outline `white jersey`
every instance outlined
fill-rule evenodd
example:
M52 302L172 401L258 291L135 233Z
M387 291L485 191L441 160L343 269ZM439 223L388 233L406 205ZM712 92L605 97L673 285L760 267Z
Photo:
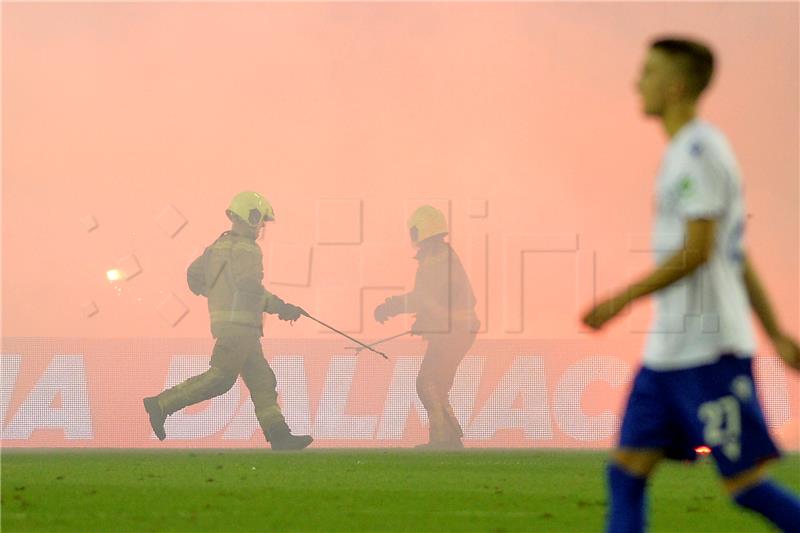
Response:
M695 119L683 127L669 144L658 175L656 189L656 212L652 243L657 263L662 263L683 247L687 221L712 218L715 222L714 250L708 261L691 274L655 293L656 311L645 348L644 366L656 370L669 370L695 367L713 363L724 353L733 353L740 357L751 357L756 348L743 272L743 238L745 213L740 172L734 155L724 135L711 125Z

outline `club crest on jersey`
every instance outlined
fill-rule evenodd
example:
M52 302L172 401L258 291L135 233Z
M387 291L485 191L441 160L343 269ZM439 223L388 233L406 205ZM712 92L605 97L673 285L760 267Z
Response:
M694 193L694 185L693 181L689 175L687 175L682 178L678 184L678 192L681 197L688 197Z

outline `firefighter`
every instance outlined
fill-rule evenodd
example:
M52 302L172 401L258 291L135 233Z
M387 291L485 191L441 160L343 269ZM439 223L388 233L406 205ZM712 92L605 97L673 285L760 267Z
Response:
M263 275L262 252L256 241L266 222L274 220L274 209L260 194L248 191L236 194L225 213L232 222L231 229L221 234L188 268L187 279L193 293L207 297L212 335L216 340L208 370L154 396L143 400L153 430L160 441L166 438L164 423L167 416L183 408L223 394L229 390L240 375L250 392L258 422L273 450L298 450L307 447L313 440L310 435L292 436L277 402L276 377L263 355L261 344L263 312L277 315L280 320L293 322L306 313L301 308L285 302L265 289L262 284Z
M428 414L429 422L429 442L419 447L431 449L462 449L463 432L450 404L448 396L458 366L473 343L480 325L474 310L476 301L467 275L456 253L444 238L449 233L444 213L434 207L426 205L419 208L413 213L408 222L411 241L418 251L415 258L419 263L413 291L407 294L390 297L374 310L375 320L382 323L400 313L412 313L417 316L411 332L427 341L427 347L416 381L417 394Z

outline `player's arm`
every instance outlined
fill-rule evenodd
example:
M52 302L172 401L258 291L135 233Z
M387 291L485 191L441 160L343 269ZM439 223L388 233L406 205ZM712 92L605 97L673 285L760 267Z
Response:
M627 304L642 297L658 291L693 273L697 269L708 261L714 249L715 221L705 219L689 220L686 224L686 235L684 247L659 266L650 274L627 288Z
M762 326L770 339L775 339L781 334L779 326L771 304L758 275L753 265L748 256L745 256L744 263L744 279L747 292L751 307L758 318Z
M641 279L627 287L614 296L598 304L583 317L583 323L594 329L598 329L619 313L628 305L638 299L667 287L690 274L709 260L714 248L715 221L710 219L697 219L687 221L686 225L684 246L650 273Z
M744 258L744 279L750 305L776 349L780 357L791 367L800 370L800 349L796 341L782 332L768 296L754 267L748 256Z

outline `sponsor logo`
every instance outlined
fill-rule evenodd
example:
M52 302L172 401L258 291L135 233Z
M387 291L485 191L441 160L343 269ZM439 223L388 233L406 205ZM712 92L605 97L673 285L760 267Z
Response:
M473 355L466 357L458 368L449 397L467 442L507 446L607 446L618 429L623 397L632 377L631 364L615 356L586 356L567 362L539 355L489 357ZM133 362L93 355L94 360L81 355L30 356L0 355L0 425L3 445L69 446L78 441L83 446L157 446L140 403L142 397L154 394L152 380L147 385L134 378L114 383L99 383L100 376L123 376ZM296 434L312 433L320 444L327 441L333 446L405 445L422 438L428 417L416 394L415 381L423 358L416 356L394 357L377 380L374 367L355 356L333 356L320 360L297 355L282 355L269 359L277 378L280 402L287 421ZM261 439L261 432L244 384L239 379L227 393L173 414L166 422L168 442L221 446ZM762 402L769 425L778 428L793 419L785 371L777 358L756 358L756 370L763 394ZM169 387L208 369L209 355L177 355L160 358L152 373L165 372L163 386ZM732 391L739 399L754 397L753 384L748 380L733 380ZM86 372L88 361L102 364L102 372Z

